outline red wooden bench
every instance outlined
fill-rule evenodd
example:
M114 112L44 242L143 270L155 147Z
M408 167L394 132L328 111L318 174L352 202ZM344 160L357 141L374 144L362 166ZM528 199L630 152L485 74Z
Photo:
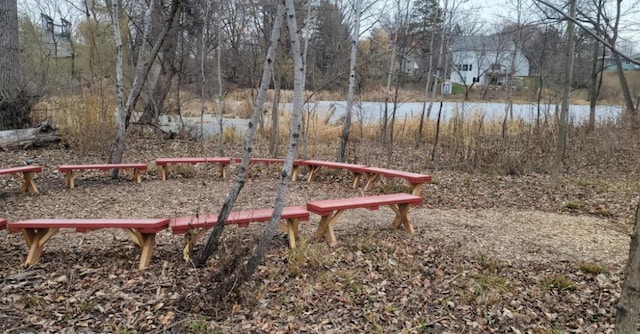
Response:
M197 240L203 236L208 229L215 226L217 222L218 215L207 215L203 216L188 216L173 218L170 223L171 229L173 234L186 234L186 243L183 254L185 260L188 260L194 244ZM295 248L295 241L298 235L298 226L300 220L305 221L309 221L309 213L303 206L294 206L292 207L285 207L282 209L281 220L286 221L286 226L280 225L288 232L290 247ZM226 222L227 225L234 224L240 227L246 227L253 222L264 222L270 220L273 212L273 208L231 212Z
M285 159L269 158L255 158L251 157L249 164L249 168L257 163L261 163L266 165L277 164L284 164ZM304 160L296 159L293 161L292 172L292 180L296 180L297 176L299 173L299 169L302 164ZM234 163L241 163L242 158L234 158Z
M316 177L321 167L324 167L334 169L344 169L349 171L353 175L354 179L354 185L356 185L358 181L362 169L366 167L365 165L354 164L335 162L330 161L314 160L302 160L300 164L303 165L308 166L310 169L308 176L308 180L309 182L313 181Z
M367 180L364 190L367 191L372 187L374 183L381 176L388 177L396 177L405 179L408 183L411 189L411 194L418 196L421 195L421 191L423 183L429 183L432 179L431 175L420 174L416 173L373 167L363 167L356 170L365 175ZM358 186L358 184L354 182L354 188Z
M120 169L130 171L131 178L138 183L141 183L141 176L140 171L147 170L147 165L143 163L123 163L121 164L96 164L74 165L62 165L58 166L58 171L65 174L65 186L70 189L74 188L74 181L78 174L73 171L78 170L94 170L109 171L115 169Z
M168 169L171 164L188 163L192 164L203 163L218 164L219 168L220 175L223 179L226 175L225 166L230 164L232 158L226 157L180 157L176 158L159 158L155 160L156 165L162 166L162 180L166 182L168 175Z
M324 238L330 245L335 245L336 241L333 226L338 217L347 209L364 208L372 210L376 210L381 206L387 205L395 212L396 216L392 223L392 228L397 228L402 224L409 233L414 233L414 227L408 215L410 205L418 206L422 204L422 197L404 193L391 194L362 197L313 201L307 203L307 210L322 216L315 236L317 239Z
M7 221L6 219L0 218L0 230L5 229L6 229Z
M30 165L26 166L16 167L10 168L0 169L0 175L11 174L22 182L22 192L29 192L38 193L38 189L33 180L33 174L38 173L42 171L42 167L35 165Z
M139 264L139 269L144 269L149 265L151 260L157 232L167 228L169 224L169 219L35 219L8 223L8 229L10 233L14 233L21 232L29 248L29 252L24 265L32 265L38 262L43 252L44 246L61 228L70 228L82 233L97 229L112 228L121 228L126 232L141 249L142 252Z

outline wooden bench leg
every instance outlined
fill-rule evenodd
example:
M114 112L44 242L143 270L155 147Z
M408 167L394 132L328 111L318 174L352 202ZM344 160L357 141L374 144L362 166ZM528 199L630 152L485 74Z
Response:
M367 182L364 188L364 191L369 191L372 187L376 180L379 178L379 174L371 173L367 173Z
M333 246L337 244L333 227L335 222L340 215L345 211L343 210L339 210L334 213L322 216L317 230L315 236L316 239L320 239L324 238L326 242Z
M410 206L409 204L401 204L397 205L390 205L391 209L396 213L396 217L392 223L392 228L395 229L399 228L401 224L404 226L406 231L411 234L415 232L413 225L409 217L408 218L408 213Z
M208 229L206 228L201 228L196 233L193 229L189 229L185 234L185 245L183 249L183 259L185 262L189 262L191 258L192 251L195 244L200 238L204 236Z
M125 228L123 229L131 238L141 249L141 256L138 269L144 269L149 266L152 258L155 241L156 233L142 233L136 230L129 228Z
M155 243L155 239L156 233L141 233L142 239L142 247L141 245L142 251L139 266L140 270L144 269L149 266L152 258Z
M291 219L286 219L289 242L289 244L291 249L295 249L296 247L296 240L298 237L299 218L293 218Z
M226 172L225 165L221 163L219 165L219 170L220 176L221 178L225 178L226 176Z
M352 171L351 173L353 176L353 182L352 187L353 189L357 189L359 187L360 183L360 177L361 173L357 173Z
M422 183L413 183L409 182L409 184L411 188L411 194L415 196L421 196Z
M55 228L49 229L40 229L36 230L32 229L22 229L22 234L26 242L29 247L29 252L27 258L25 262L25 266L32 265L38 262L43 252L43 248L47 241L57 233L59 229Z
M140 184L141 182L141 173L139 169L134 167L132 177L136 183Z
M76 178L76 174L72 171L69 171L65 172L65 186L70 189L73 189L74 187L74 179Z
M310 166L310 172L309 170L308 180L306 181L310 182L314 181L316 177L319 170L320 170L320 166Z
M162 179L163 181L167 181L168 175L168 164L164 164L163 166L162 164L162 169L161 173L162 175Z
M33 180L33 172L23 172L23 182L22 191L24 192L28 192L30 191L34 193L39 193L39 192L35 183Z
M292 173L291 178L292 176L292 181L297 181L300 169L300 166L292 166Z

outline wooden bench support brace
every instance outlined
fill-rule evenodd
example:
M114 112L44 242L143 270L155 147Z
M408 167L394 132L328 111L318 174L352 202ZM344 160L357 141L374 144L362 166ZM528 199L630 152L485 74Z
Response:
M403 204L393 205L393 204L388 206L397 214L391 226L394 229L396 229L403 225L408 233L414 233L415 231L412 222L408 216L408 212L410 207L409 204Z
M342 214L345 210L338 210L334 212L321 217L318 228L315 235L316 239L320 239L324 238L326 242L333 246L337 244L333 227L335 222Z
M22 185L21 190L26 193L30 192L30 191L34 193L39 193L39 192L35 183L33 180L33 172L27 171L23 172L21 176L19 173L14 173L13 176L20 181L21 181Z
M25 262L25 266L32 265L38 262L43 252L44 245L60 230L56 228L45 228L43 229L23 229L22 234L29 248L28 256Z
M142 233L136 230L128 228L122 229L127 233L136 244L141 248L142 252L139 264L139 269L143 269L147 267L150 263L152 258L153 251L155 243L155 233Z

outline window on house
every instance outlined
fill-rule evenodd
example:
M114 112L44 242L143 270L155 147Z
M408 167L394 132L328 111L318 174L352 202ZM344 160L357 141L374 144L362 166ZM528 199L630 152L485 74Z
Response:
M461 70L464 71L472 71L472 64L463 64Z

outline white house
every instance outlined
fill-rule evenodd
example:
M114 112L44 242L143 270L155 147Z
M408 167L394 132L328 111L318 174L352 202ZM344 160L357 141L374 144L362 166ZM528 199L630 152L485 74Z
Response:
M529 62L520 50L514 51L515 45L508 35L493 35L489 36L466 36L454 37L450 48L452 65L451 74L451 81L464 84L468 86L476 82L482 85L488 84L499 85L505 85L516 79L515 78L529 75ZM515 63L511 62L515 53ZM511 73L512 63L515 70Z

